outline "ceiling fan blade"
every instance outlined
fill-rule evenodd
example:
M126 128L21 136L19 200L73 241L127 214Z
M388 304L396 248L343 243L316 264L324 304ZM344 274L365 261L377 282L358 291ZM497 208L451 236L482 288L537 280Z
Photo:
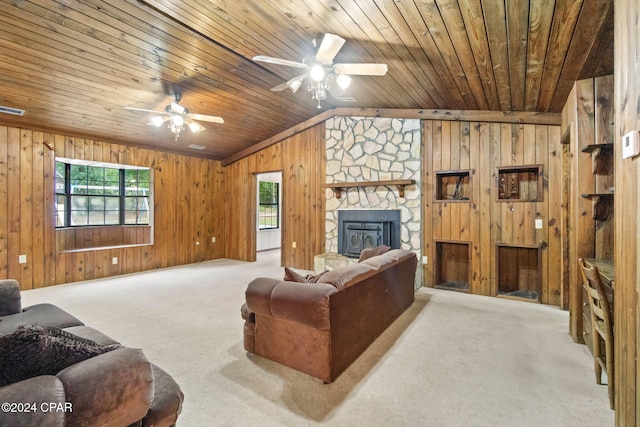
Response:
M272 88L271 91L281 91L288 88L294 93L296 93L298 89L302 86L302 82L306 76L305 75L301 75L293 78L283 83Z
M197 133L206 130L206 128L194 120L186 120L185 123L188 126L192 133Z
M388 69L386 64L370 63L343 63L339 64L335 64L332 69L339 74L354 75L366 75L381 76L385 75Z
M220 123L220 124L224 123L224 119L220 117L216 116L205 115L190 113L188 117L194 120L197 120L215 123Z
M148 123L147 121L147 125L152 125L158 127L165 123L166 121L170 120L170 116L166 115L165 117L158 116L154 116Z
M270 90L275 92L276 91L280 91L284 90L288 88L288 82L284 82L270 89Z
M299 68L309 68L306 64L294 61L287 60L276 58L265 56L254 56L252 60L274 64L287 66Z
M346 40L338 36L330 33L326 33L321 43L315 58L316 62L321 64L326 65L332 64L333 60L337 54L344 44Z
M139 111L146 112L163 115L170 114L164 111L158 111L145 109L130 107L123 107L126 109L134 111Z

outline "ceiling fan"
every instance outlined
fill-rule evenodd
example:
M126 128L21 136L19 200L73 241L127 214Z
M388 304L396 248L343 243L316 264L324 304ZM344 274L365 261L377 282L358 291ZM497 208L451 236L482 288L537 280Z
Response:
M345 90L351 82L350 75L359 75L382 76L387 73L387 65L379 63L333 63L334 59L346 40L335 34L326 33L314 57L305 57L302 62L298 62L259 55L252 59L256 61L305 69L305 73L295 77L286 82L272 88L271 91L281 91L288 88L294 93L307 81L307 90L312 93L312 99L318 100L318 108L321 108L320 101L326 99L327 95L331 90L334 83L338 85L340 89Z
M161 126L167 121L168 127L175 136L175 140L177 141L180 133L187 125L193 133L204 131L206 128L197 121L203 121L222 124L224 121L222 117L190 113L187 108L179 104L182 95L175 93L171 103L165 107L165 111L157 111L131 107L123 107L128 110L148 112L156 114L150 120L149 125Z

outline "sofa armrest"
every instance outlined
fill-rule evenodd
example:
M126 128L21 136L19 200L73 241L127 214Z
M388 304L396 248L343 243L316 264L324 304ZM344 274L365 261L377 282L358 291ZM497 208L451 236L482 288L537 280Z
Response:
M64 408L65 400L65 394L62 382L56 376L44 375L13 383L0 388L0 402L4 404L17 405L13 407L9 407L7 412L4 408L0 413L0 426L27 426L60 427L65 426L65 411L50 411L51 405Z
M330 296L338 291L334 286L324 283L304 283L281 281L274 279L259 278L249 284L246 291L246 297L247 307L256 314L269 316L302 324L321 330L328 330L330 325Z
M19 284L16 280L10 279L0 280L0 316L12 315L21 312L21 297Z
M71 402L73 409L72 413L67 413L67 425L82 425L82 421L91 420L91 425L112 426L121 426L131 424L143 418L150 407L153 399L153 375L151 365L140 349L122 348L96 356L73 365L59 372L57 376L63 383L67 402Z

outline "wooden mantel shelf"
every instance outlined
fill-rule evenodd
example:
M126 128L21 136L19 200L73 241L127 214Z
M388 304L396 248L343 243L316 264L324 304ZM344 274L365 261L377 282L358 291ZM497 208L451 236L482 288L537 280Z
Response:
M348 182L328 183L324 184L324 188L332 188L337 199L341 199L341 192L343 188L361 187L378 186L390 186L394 185L398 188L399 196L404 198L404 192L405 186L415 184L415 180L411 179L407 179L405 180L392 180L376 181L354 182Z

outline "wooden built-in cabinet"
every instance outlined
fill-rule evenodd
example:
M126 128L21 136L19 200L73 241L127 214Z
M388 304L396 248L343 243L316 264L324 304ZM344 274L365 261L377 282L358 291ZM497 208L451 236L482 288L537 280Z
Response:
M560 284L562 251L561 232L561 126L536 124L423 120L424 184L423 254L428 261L422 265L425 286L491 296L510 294L525 301L560 306L563 298ZM509 184L508 193L500 190L500 181Z
M440 202L446 201L451 202L469 202L471 199L471 186L470 179L472 170L449 170L445 171L436 171L436 188L435 201Z
M497 168L497 202L522 202L541 201L543 193L542 180L542 165L525 165L521 166L506 166Z
M575 342L586 343L592 350L591 323L588 302L583 289L584 280L578 264L578 258L591 259L603 264L613 266L614 240L614 193L615 181L614 142L613 79L612 75L577 81L563 110L563 129L565 148L564 176L569 185L565 187L565 202L567 238L566 245L566 253L563 279L569 289L570 333Z

